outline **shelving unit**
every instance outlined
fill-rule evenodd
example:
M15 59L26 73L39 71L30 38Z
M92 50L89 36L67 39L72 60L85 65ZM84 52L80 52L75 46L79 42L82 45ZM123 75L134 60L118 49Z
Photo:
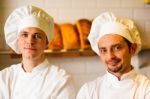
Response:
M81 49L67 50L63 49L61 50L45 50L45 54L49 57L64 57L69 56L73 57L80 56L95 56L96 54L90 49ZM15 53L12 51L0 51L0 54L3 55L9 55L13 58L19 58L22 56Z
M55 50L51 51L53 50L45 50L45 53L52 56L52 55L55 56L95 56L96 54L90 49L82 49L70 50L66 50L65 49L61 50L55 51L57 50L53 51ZM49 54L50 53L52 54Z

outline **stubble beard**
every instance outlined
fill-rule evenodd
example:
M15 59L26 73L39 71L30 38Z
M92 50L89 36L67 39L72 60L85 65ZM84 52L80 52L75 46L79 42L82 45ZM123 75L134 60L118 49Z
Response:
M122 66L117 66L114 68L109 68L108 66L108 71L115 73L122 72L123 66L121 65Z

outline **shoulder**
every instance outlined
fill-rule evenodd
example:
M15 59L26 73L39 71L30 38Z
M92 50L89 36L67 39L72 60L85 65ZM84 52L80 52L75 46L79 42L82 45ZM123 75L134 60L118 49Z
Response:
M47 76L50 77L51 80L55 82L57 82L60 83L58 82L64 83L68 83L71 79L72 81L72 78L71 74L70 74L65 70L59 67L59 66L52 65L48 67L48 71Z
M18 75L15 73L18 73L18 69L19 65L22 66L19 64L16 64L12 65L0 71L0 83L3 84L8 84L10 80L11 82L12 80L14 76L14 75Z
M146 76L140 73L138 73L136 79L135 80L136 84L137 82L140 88L141 86L142 90L143 88L150 91L150 79Z
M145 91L148 90L150 91L150 79L144 75L140 73L137 73L136 78L135 76L134 82L139 86L137 87L141 90L145 90ZM143 92L144 92L144 91L143 91Z
M2 76L6 75L9 75L10 73L10 75L19 69L19 66L21 66L20 62L19 64L14 64L8 67L7 67L0 71L0 76L4 75Z
M56 96L59 97L63 99L75 99L71 97L75 97L75 88L74 81L71 75L65 70L57 66L53 65L52 64L49 68L49 72L48 75L49 81L50 79L53 85L53 88L55 88L55 91L56 93L59 92L59 95Z
M103 81L103 80L105 77L105 75L101 77L99 77L96 79L92 81L85 83L80 89L77 96L78 98L76 99L80 99L87 97L91 97L92 94L96 92L98 92L98 87L99 89L101 85ZM81 98L81 97L82 97L83 98Z
M134 82L135 82L137 86L136 91L137 93L141 93L139 95L143 97L149 97L144 99L149 99L150 95L150 79L144 75L140 73L137 73L137 76L135 78ZM145 96L142 96L143 95Z
M137 75L135 79L136 82L143 84L145 83L150 84L150 79L144 75L140 73L137 73Z
M94 87L94 89L98 87L96 86L100 86L103 81L105 77L105 75L101 76L92 81L85 83L84 86L85 86L89 89L93 89Z
M63 77L67 77L65 78L70 77L70 75L67 71L62 68L58 67L60 66L51 65L49 68L50 73L54 75L52 76Z

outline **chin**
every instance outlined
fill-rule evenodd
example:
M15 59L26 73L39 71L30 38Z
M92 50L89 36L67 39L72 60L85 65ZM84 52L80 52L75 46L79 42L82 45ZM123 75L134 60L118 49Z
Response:
M34 59L35 56L29 55L25 55L24 58L29 59Z
M116 73L116 72L120 72L122 70L122 66L120 65L121 66L117 65L114 65L116 66L109 65L108 68L109 71Z
M25 58L32 58L37 57L37 54L33 53L25 53L21 55Z
M122 71L122 66L118 67L116 66L111 67L113 68L108 68L109 71L116 73Z

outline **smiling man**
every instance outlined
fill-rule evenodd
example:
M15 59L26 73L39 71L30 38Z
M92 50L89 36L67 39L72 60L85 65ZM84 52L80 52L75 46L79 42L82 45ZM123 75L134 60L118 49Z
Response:
M80 90L77 96L77 99L150 99L150 81L148 78L141 74L135 71L134 66L132 66L131 61L132 56L136 54L140 51L141 47L141 41L139 33L133 22L134 21L128 20L130 19L116 17L113 13L107 12L106 13L102 13L101 15L94 19L89 36L88 37L89 40L91 44L93 50L100 56L101 60L105 63L107 68L105 76L99 77L95 80L88 83L85 83Z
M5 31L5 38L8 45L17 53L22 55L22 62L18 64L15 64L1 71L0 72L0 99L75 99L75 90L72 78L66 71L56 66L49 63L48 60L44 54L44 50L48 48L48 42L52 39L53 31L53 18L46 13L46 12L39 8L34 6L27 5L22 7L18 8L11 13L6 22L4 27Z

